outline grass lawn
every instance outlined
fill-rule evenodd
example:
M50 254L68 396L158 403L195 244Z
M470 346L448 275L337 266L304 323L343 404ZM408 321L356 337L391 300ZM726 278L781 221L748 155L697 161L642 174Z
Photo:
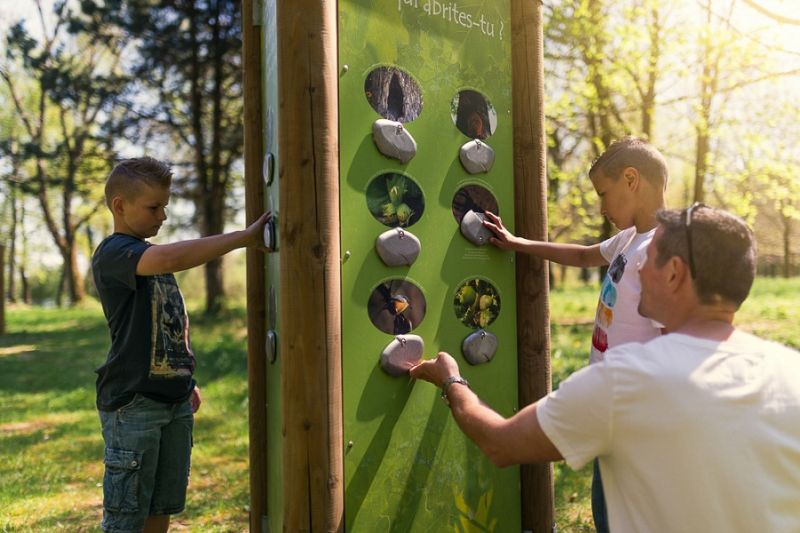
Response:
M99 305L76 310L12 307L7 310L8 334L0 338L0 532L99 531L102 491L102 441L94 405L94 368L103 363L108 344L106 328ZM248 523L248 463L245 312L239 307L214 320L204 320L196 309L191 309L193 344L199 359L197 378L202 387L204 404L196 419L193 466L187 511L173 521L174 531L223 532L247 531ZM551 293L552 336L551 350L554 387L571 373L586 364L598 287L570 284ZM795 325L800 322L800 279L759 279L750 298L737 317L737 324L748 331L800 348L800 336ZM560 532L593 532L589 497L591 466L575 473L561 463L554 466L557 522Z

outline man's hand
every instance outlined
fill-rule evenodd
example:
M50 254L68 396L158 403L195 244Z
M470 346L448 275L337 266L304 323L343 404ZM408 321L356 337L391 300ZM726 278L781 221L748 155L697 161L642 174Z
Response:
M489 238L489 242L502 249L508 250L512 250L516 238L502 223L501 218L489 211L485 211L484 214L486 218L482 224L491 231L495 235Z
M427 381L441 388L444 381L448 378L454 376L460 376L458 364L454 358L448 352L439 352L436 358L424 361L411 368L409 372L412 378Z
M200 407L202 401L199 388L196 385L192 392L190 397L190 401L192 408L192 413L196 413Z

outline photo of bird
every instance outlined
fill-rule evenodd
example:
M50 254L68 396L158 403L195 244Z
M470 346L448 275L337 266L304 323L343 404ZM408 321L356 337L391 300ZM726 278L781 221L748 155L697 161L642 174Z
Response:
M380 284L372 291L368 305L368 313L373 324L382 331L395 335L406 334L410 332L417 326L423 318L425 313L425 300L419 288L412 283L404 280L391 280Z

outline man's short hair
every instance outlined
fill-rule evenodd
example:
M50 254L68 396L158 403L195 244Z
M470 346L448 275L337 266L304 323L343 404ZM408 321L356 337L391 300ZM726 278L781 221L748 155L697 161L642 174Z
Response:
M613 142L609 146L592 165L589 171L589 176L594 177L599 174L608 179L616 180L620 178L624 169L630 167L637 169L642 176L655 186L665 190L668 179L668 170L665 158L653 145L643 139L631 136L627 136Z
M655 264L661 268L671 257L678 256L687 264L694 263L694 288L701 303L716 303L722 300L734 304L737 309L747 297L755 277L756 269L756 244L752 231L742 219L725 211L700 205L692 209L690 222L691 236L691 253L689 247L686 220L689 210L659 210L655 216L664 230L657 242Z
M129 201L136 197L142 184L154 187L170 188L173 172L168 164L147 156L141 157L121 160L112 170L105 185L105 196L107 205L111 208L111 202L115 196L120 196Z

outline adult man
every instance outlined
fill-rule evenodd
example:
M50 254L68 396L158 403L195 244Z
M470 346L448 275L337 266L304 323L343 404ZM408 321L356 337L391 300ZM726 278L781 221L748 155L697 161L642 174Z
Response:
M612 531L704 532L800 531L800 353L734 329L733 316L750 291L755 271L755 246L751 231L740 219L723 211L697 204L684 211L659 211L659 225L640 271L642 290L639 312L665 325L668 334L643 344L633 343L610 350L605 360L575 373L556 391L507 420L483 404L459 378L458 364L446 352L411 369L411 376L443 386L457 424L498 466L564 460L576 469L599 456Z

